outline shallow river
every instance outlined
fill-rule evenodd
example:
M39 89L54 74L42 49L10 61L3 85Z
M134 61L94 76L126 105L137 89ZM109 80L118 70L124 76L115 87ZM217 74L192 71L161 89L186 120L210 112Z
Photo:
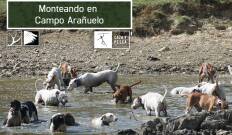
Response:
M140 108L134 111L137 120L135 120L131 113L130 105L116 105L112 100L112 96L110 87L106 84L105 84L93 89L94 93L86 94L83 93L83 88L79 88L67 93L69 97L69 102L66 107L46 107L40 106L36 109L38 109L39 119L44 122L28 124L24 124L20 127L8 128L0 127L0 134L49 134L48 125L48 121L54 113L61 112L71 112L74 116L76 120L80 125L78 126L68 127L68 130L66 134L114 134L118 131L124 129L128 129L130 128L139 131L141 124L145 122L154 118L154 116L146 116L145 111ZM128 76L120 75L119 78L119 84L131 84L136 81L142 80L141 84L134 87L133 90L133 97L135 97L146 93L150 91L153 92L158 92L163 95L164 94L164 90L163 86L165 85L169 91L173 88L179 86L192 86L196 84L197 80L197 76L189 75L184 75L179 75L132 75ZM31 80L0 80L0 122L2 123L7 114L8 109L10 101L14 99L17 99L21 101L27 101L29 100L34 101L34 97L36 92L34 84L35 79ZM184 114L185 104L185 98L173 97L172 98L168 92L166 99L168 104L168 115L171 117L179 116ZM111 112L115 114L119 118L117 122L113 123L109 126L101 128L95 128L91 126L91 121L94 117L98 117L107 112ZM232 96L230 80L231 80L231 76L220 76L219 82L222 84L227 96L227 98L231 103L232 99L231 96Z

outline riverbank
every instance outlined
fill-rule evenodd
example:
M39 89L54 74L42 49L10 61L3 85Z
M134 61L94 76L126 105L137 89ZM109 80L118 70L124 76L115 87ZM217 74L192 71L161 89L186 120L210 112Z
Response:
M97 72L106 69L116 68L117 63L121 63L119 70L120 73L125 74L138 74L181 73L194 74L198 73L200 64L204 62L208 62L212 64L216 67L217 71L223 74L228 74L227 65L231 64L232 50L232 27L225 30L217 30L211 25L205 25L203 31L199 31L192 35L185 34L175 35L171 35L167 33L156 36L143 38L132 36L130 49L123 50L97 49L93 48L93 31L70 31L64 30L48 32L49 31L41 31L40 44L38 47L29 46L31 47L7 47L5 42L7 33L3 31L0 31L2 40L0 40L1 44L0 49L0 77L25 76L44 76L51 69L53 65L58 65L62 62L67 62L79 69L78 73L91 72Z

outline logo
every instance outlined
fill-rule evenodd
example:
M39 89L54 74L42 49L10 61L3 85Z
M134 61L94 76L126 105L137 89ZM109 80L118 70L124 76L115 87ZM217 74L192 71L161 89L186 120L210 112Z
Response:
M112 48L112 31L95 31L94 34L94 48Z
M16 31L11 30L13 31L8 31L7 38L7 46L21 46L23 45L28 46L32 45L33 46L35 45L39 45L39 32L37 31L28 31L14 30Z
M122 49L129 49L130 47L130 32L128 31L124 32L114 32L113 35L113 48Z
M130 47L130 31L123 31L125 32L119 31L116 32L112 31L95 31L94 34L94 48L104 48L121 49L129 49Z
M39 32L37 31L23 31L24 35L24 39L23 37L24 40L23 41L24 45L39 45Z
M21 46L22 44L22 31L8 31L7 38L7 46Z

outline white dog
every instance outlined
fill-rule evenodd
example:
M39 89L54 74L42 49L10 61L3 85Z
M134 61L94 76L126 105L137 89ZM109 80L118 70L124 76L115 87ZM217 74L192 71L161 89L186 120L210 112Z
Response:
M193 87L177 87L171 90L171 92L170 92L172 96L179 95L184 95L189 94L194 91L195 91L195 90L200 92L203 93L210 95L215 95L219 97L221 99L226 100L226 97L224 92L221 86L220 87L217 81L215 82L217 83L214 83L202 82L197 85Z
M41 104L45 105L58 106L60 102L63 106L64 105L68 102L67 95L65 92L66 91L61 91L57 89L47 90L48 89L44 89L37 91L35 98L35 104Z
M188 94L194 91L194 90L198 90L199 87L197 86L193 86L195 87L177 87L171 90L170 94L173 96L177 95Z
M132 105L131 106L132 109L136 109L141 106L145 109L147 114L150 115L151 115L151 111L155 111L156 116L159 117L160 115L161 110L163 112L166 117L167 115L167 110L166 112L167 106L165 99L167 93L167 89L165 89L165 93L164 96L160 95L159 93L149 92L147 94L140 96L135 99L134 100Z
M80 86L84 86L85 88L85 93L87 93L89 91L93 92L92 91L92 87L96 87L100 85L105 82L107 82L115 92L116 90L116 88L115 88L117 80L117 72L120 65L119 63L115 71L111 70L106 70L95 73L86 73L77 78L71 80L67 89L68 90L72 90L72 89Z
M107 113L101 116L102 117L95 118L92 120L92 124L94 127L109 126L110 123L113 122L117 121L119 119L112 113Z
M217 83L209 83L205 82L201 83L198 85L199 87L198 89L203 93L205 93L209 95L214 95L219 97L220 99L225 100L226 100L226 96L224 91L222 87L219 85L217 81L215 82Z
M60 68L54 67L52 69L48 74L46 81L45 80L44 85L46 85L46 89L54 89L55 87L56 84L58 88L60 90L61 90L61 86L65 87L65 85L63 81Z

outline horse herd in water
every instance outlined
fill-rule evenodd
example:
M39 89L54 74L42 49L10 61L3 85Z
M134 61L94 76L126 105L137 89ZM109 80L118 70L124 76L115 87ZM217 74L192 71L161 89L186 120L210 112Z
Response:
M36 105L54 106L65 105L68 101L67 92L81 86L85 88L84 93L92 92L94 87L98 86L105 82L109 84L113 91L113 97L116 104L131 104L131 108L134 109L141 107L146 111L147 115L152 115L152 111L154 111L156 116L160 117L162 113L165 117L168 116L167 107L167 103L165 99L167 92L166 87L164 95L154 92L150 92L132 99L132 87L143 82L139 81L131 85L121 85L117 84L117 75L120 63L115 70L105 70L95 73L86 73L77 77L77 67L71 67L68 63L63 63L58 67L53 67L49 72L46 79L43 84L45 88L38 90L36 85L37 81L35 82L36 92L34 104L32 101L21 102L15 99L10 104L10 108L7 116L3 123L5 127L21 126L22 123L31 123L39 120ZM228 102L226 99L226 95L222 87L218 82L216 74L216 70L210 63L204 63L200 66L199 75L199 80L198 84L192 87L178 87L174 88L169 92L173 96L183 96L187 97L187 100L185 114L189 113L193 107L199 112L203 110L209 111L218 110L222 110L228 109ZM71 113L56 113L51 118L49 124L49 129L53 132L65 132L67 126L77 126L75 119ZM116 122L118 119L116 115L109 112L97 118L94 118L91 123L94 127L98 128L102 126L110 126L110 122ZM229 72L232 74L231 66L228 66ZM203 82L206 78L208 82Z

